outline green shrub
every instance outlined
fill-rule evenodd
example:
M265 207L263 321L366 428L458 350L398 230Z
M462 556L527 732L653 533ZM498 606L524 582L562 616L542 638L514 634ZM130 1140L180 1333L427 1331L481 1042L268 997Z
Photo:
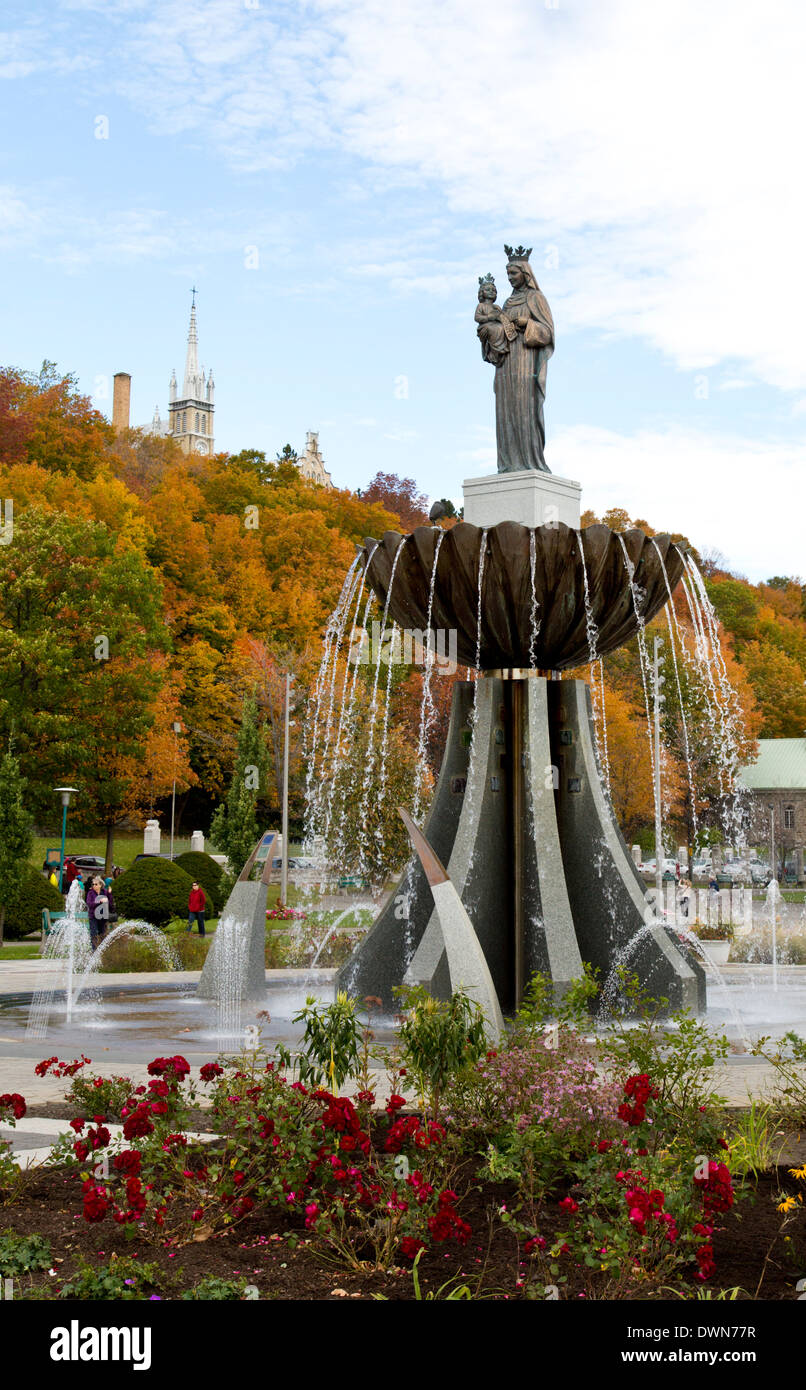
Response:
M132 1092L133 1083L130 1077L120 1075L103 1077L77 1074L65 1094L65 1101L73 1106L75 1116L90 1119L100 1115L107 1121L118 1122L121 1118L121 1109Z
M170 968L154 942L144 938L123 937L112 942L103 954L99 968L100 973L133 973L163 971ZM166 934L167 940L179 961L177 968L184 970L200 970L203 966L213 938L209 933L202 939L195 931L188 935L186 922L177 922L171 924Z
M42 875L33 865L27 864L21 867L19 889L14 902L7 904L4 931L5 937L10 940L17 940L42 928L42 910L47 909L53 912L64 911L64 897Z
M483 1014L479 1006L460 989L447 1001L434 999L423 986L401 986L394 991L402 1001L403 1015L399 1025L399 1048L407 1070L417 1085L424 1101L427 1097L435 1119L439 1113L440 1097L447 1083L468 1067L474 1066L487 1053L487 1043Z
M164 1289L169 1281L156 1263L146 1263L130 1257L118 1257L113 1255L106 1265L94 1266L83 1259L74 1277L64 1284L59 1291L59 1297L65 1299L114 1301L147 1299L156 1289Z
M205 1301L209 1300L224 1301L242 1301L246 1287L246 1279L230 1280L214 1276L205 1276L193 1287L184 1291L180 1296L182 1301Z
M754 932L752 936L741 937L734 939L730 957L731 963L768 964L772 963L772 941L770 928L766 928L761 931ZM777 960L780 965L806 965L806 937L802 934L786 934L779 930L777 937Z
M206 896L211 915L218 915L225 901L223 868L209 855L198 851L188 851L176 857L174 863L186 871L193 881L198 881Z
M138 860L116 880L114 894L121 919L140 919L156 926L164 926L174 917L187 917L189 895L193 879L175 863L155 857Z
M52 1258L50 1243L38 1235L20 1235L10 1228L0 1231L0 1277L9 1278L29 1273L32 1271L50 1267Z
M207 954L215 937L208 931L203 939L194 927L193 933L188 933L185 927L182 932L172 937L171 942L179 957L182 971L202 970Z

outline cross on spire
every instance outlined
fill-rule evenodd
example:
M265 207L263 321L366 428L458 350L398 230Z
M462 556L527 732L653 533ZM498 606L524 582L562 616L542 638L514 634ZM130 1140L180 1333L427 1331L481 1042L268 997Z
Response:
M192 288L192 307L195 307L195 295L197 292L195 285Z

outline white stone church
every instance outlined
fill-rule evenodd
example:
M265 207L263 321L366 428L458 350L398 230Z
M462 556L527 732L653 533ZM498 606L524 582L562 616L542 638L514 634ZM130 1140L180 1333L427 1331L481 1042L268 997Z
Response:
M175 369L171 373L167 419L163 418L157 405L151 422L140 427L145 434L174 438L186 454L209 455L215 451L214 424L214 410L215 386L212 369L208 373L198 360L198 338L194 289L189 325L184 376L180 395ZM331 475L326 469L318 444L318 433L308 431L305 453L297 458L297 465L304 479L328 488L333 486ZM114 378L113 423L118 432L129 428L131 378L128 373L117 373Z

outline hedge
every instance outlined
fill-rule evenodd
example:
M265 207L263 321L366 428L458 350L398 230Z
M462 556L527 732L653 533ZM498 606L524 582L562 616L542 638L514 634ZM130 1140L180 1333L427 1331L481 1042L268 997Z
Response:
M21 871L19 889L14 902L6 907L4 937L9 940L17 940L40 929L42 925L42 910L46 908L53 912L64 911L64 898L54 886L32 865L26 864Z
M177 863L155 857L138 860L113 883L113 892L120 918L143 920L155 926L164 926L174 917L187 917L188 901L193 880Z
M197 881L206 894L208 906L216 916L220 911L225 901L222 868L209 854L197 851L187 851L177 856L174 862L187 872L193 881Z

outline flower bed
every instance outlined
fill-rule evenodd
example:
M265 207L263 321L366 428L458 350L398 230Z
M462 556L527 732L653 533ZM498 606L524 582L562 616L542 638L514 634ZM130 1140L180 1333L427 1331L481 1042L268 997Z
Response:
M63 1078L76 1110L46 1169L20 1175L0 1146L0 1276L18 1280L15 1298L229 1298L263 1296L322 1299L332 1297L546 1299L694 1297L697 1289L741 1288L740 1297L791 1298L806 1265L806 1167L754 1171L745 1132L740 1146L710 1085L710 1071L722 1048L695 1020L679 1017L673 1034L659 1032L651 1018L596 1049L569 1021L545 1031L535 1018L515 1028L510 1045L486 1052L475 1006L459 996L444 1006L413 990L405 1001L400 1054L389 1058L393 1093L379 1105L370 1085L371 1028L345 995L324 1010L310 1000L299 1016L306 1028L294 1074L281 1049L206 1064L195 1074L181 1054L153 1058L145 1084L91 1076L89 1058L44 1058L35 1071ZM189 1138L192 1116L206 1103L215 1136L207 1144ZM12 1125L27 1113L22 1094L0 1095L0 1118ZM740 1179L731 1171L732 1154L743 1154ZM113 1114L123 1127L119 1137L109 1128ZM24 1246L34 1232L48 1245Z

